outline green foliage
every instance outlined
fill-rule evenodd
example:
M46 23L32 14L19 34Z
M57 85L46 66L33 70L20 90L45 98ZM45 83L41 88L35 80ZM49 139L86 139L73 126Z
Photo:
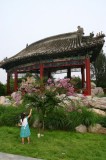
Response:
M46 90L45 95L45 102L44 103L46 111L46 115L47 113L51 113L54 109L56 107L57 107L60 101L59 98L56 97L56 92L55 91L53 92L52 90L52 92L48 90Z
M74 86L76 89L81 89L82 87L82 79L81 81L80 77L72 77L71 82Z
M2 96L6 95L6 85L5 85L0 82L0 96Z
M74 128L81 124L85 125L87 127L91 125L93 125L99 121L98 117L94 112L90 111L85 107L77 108L77 109L70 112L65 111L64 108L58 107L59 108L55 108L52 113L46 116L48 117L45 117L45 124L46 128L51 129L55 129L70 130L72 131L76 129Z
M31 106L37 109L37 110L39 117L39 121L42 121L43 125L43 130L44 128L44 117L52 113L55 107L59 105L57 104L61 101L56 97L56 92L52 92L49 90L44 91L46 92L41 93L41 91L38 95L38 93L26 94L24 97L24 103L29 104L29 106Z
M10 81L10 89L11 93L14 92L14 80L11 76Z
M45 124L45 127L49 129L57 129L74 130L76 126L80 125L81 124L85 125L87 127L96 123L97 119L97 117L95 113L87 109L87 107L75 108L76 109L70 112L66 111L63 107L59 106L60 100L56 97L55 92L48 91L44 91L46 92L42 94L35 94L25 95L24 100L25 102L30 104L30 106L32 106L36 108L39 115L39 120L42 121L43 124Z
M98 118L98 122L104 127L106 127L106 116L99 116Z
M4 106L0 106L0 126L5 126L3 125L10 126L14 126L18 123L20 118L20 114L24 111L25 111L25 108L21 106L18 107L18 108L11 106L6 107Z
M60 130L66 130L67 128L67 117L65 112L63 108L57 107L58 108L54 108L54 110L50 113L52 114L47 114L45 118L45 127L48 129L55 130L59 129Z
M27 72L25 76L26 77L31 77L32 75L32 73L28 72Z
M88 111L86 107L77 108L77 109L70 112L67 112L64 107L58 106L51 106L51 103L48 103L48 107L47 105L44 106L48 108L45 108L44 110L43 105L41 109L39 106L39 112L35 106L35 110L33 108L33 113L29 122L30 125L32 125L36 119L42 122L42 127L45 127L46 129L55 130L71 130L71 131L75 130L75 127L81 124L83 124L87 126L87 127L96 123L99 123L106 127L106 117L101 117L97 116L94 112L90 111ZM18 123L20 118L20 114L23 112L29 113L29 111L30 107L27 108L27 107L20 106L16 108L17 107L8 107L0 106L0 126L5 126L3 125L10 126L14 126Z
M97 58L93 65L94 65L96 80L96 85L103 88L106 88L106 55L102 52L104 51L102 51Z
M67 116L68 116L68 121L67 125L68 129L73 131L74 130L76 129L74 128L81 124L81 120L82 122L81 118L81 114L78 110L74 110L76 111L69 112Z
M93 112L89 110L85 107L82 107L81 112L81 120L82 124L86 126L87 127L91 126L89 125L94 125L97 121L97 115Z

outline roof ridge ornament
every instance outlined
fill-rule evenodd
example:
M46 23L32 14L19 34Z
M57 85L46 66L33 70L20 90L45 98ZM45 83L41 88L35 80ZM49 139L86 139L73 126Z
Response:
M96 38L103 37L105 37L105 34L102 33L102 31L96 34Z
M28 46L28 42L26 45L26 49Z
M77 32L79 34L82 36L84 35L84 29L82 27L78 26L77 29L78 29Z
M92 31L90 34L90 38L93 38L94 37L94 33Z

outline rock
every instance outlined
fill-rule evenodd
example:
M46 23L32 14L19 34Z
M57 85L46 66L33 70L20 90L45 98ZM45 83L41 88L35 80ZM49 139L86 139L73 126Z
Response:
M92 96L99 95L104 95L104 92L102 88L101 87L97 87L92 89L91 90L91 94Z
M81 124L82 125L80 125L75 128L76 132L82 133L86 133L87 131L87 127L86 126Z
M97 133L104 134L106 134L106 128L102 127L101 129L100 127L100 131L99 129Z
M92 133L97 133L98 129L99 131L102 126L99 124L95 124L94 126L90 126L88 127L88 131Z
M106 97L100 97L102 98L95 97L90 100L92 101L89 101L89 106L91 106L92 108L103 109L101 110L106 110Z
M97 109L106 110L106 97L99 97L85 96L78 94L79 95L73 96L68 96L68 99L70 100L65 99L67 100L63 100L65 101L63 102L69 106L88 106L88 107ZM102 112L101 113L102 115Z
M97 125L91 126L89 127L88 130L90 133L95 133L106 134L106 128L103 127L99 124L95 124Z
M92 89L96 88L96 84L93 82L91 82L91 89Z
M2 96L0 98L0 104L4 104L5 102L5 98L6 97Z
M19 104L20 104L21 98L22 98L21 93L20 91L16 91L18 92L13 92L11 95L12 99L15 101L16 105Z
M106 116L106 112L103 111L99 109L91 108L90 110L94 112L99 115L104 116Z
M5 101L3 105L4 105L8 106L12 104L10 100L7 98L5 98Z
M11 100L10 102L9 98L2 96L0 98L0 104L5 105L7 106L8 104L8 106L11 105Z

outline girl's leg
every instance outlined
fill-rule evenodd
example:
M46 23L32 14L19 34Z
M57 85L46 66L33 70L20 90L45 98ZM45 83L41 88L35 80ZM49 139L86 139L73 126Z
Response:
M30 143L30 137L27 137L28 143Z
M24 138L22 138L22 144L24 144Z

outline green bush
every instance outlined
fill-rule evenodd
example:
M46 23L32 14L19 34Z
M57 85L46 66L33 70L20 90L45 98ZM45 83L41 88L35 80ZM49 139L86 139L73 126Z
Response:
M6 107L7 106L0 106L0 126L16 126L16 123L17 125L20 119L20 116L22 112L26 112L28 114L29 113L29 109L26 108L22 105L21 105L17 107L10 106ZM35 119L36 112L37 111L33 110L32 115L29 121L29 124L32 125Z
M56 108L48 115L46 115L45 120L45 127L48 129L55 129L70 130L72 131L76 129L74 128L81 124L85 125L87 127L91 125L95 125L94 124L99 122L100 121L98 117L94 112L90 111L85 107L77 108L78 109L71 111L73 112L68 112L64 110L65 109L58 107L60 108ZM104 122L102 118L101 123L102 123L106 124L105 123L105 119L104 118Z
M81 81L80 77L72 77L71 82L74 86L76 89L82 89L82 79Z
M0 96L2 96L6 95L6 85L5 85L0 82Z
M0 106L0 126L5 126L3 125L8 126L15 126L19 121L20 115L24 110L24 108L22 107L16 107L18 108L11 106L7 106L9 107L4 106Z
M98 119L98 123L102 125L104 127L106 127L106 116L99 116Z
M60 106L56 107L50 112L46 112L46 114L44 117L45 128L47 129L56 130L71 130L71 131L75 130L75 127L81 124L86 125L87 127L96 123L98 123L102 124L102 126L106 127L106 117L100 117L96 115L96 114L91 111L90 111L85 107L77 108L77 109L70 112L68 112L62 107L58 107ZM17 107L7 106L9 107L1 106L0 107L0 126L14 126L19 122L21 113L24 112L30 113L29 112L29 108L26 108L22 106ZM30 126L32 125L36 118L37 120L38 116L38 113L36 109L33 109L32 115L29 121Z
M68 121L67 126L69 129L70 130L75 130L75 127L81 124L81 114L78 110L74 110L74 111L68 113Z
M92 111L88 110L86 107L82 107L81 111L82 109L81 113L82 111L81 116L81 120L82 124L86 126L87 127L91 126L89 125L94 125L97 121L98 116L97 115L97 114Z
M56 129L62 129L62 130L66 129L66 125L67 117L65 112L63 108L54 108L54 110L49 114L47 114L44 120L45 122L45 127L48 129L53 129L51 130Z

